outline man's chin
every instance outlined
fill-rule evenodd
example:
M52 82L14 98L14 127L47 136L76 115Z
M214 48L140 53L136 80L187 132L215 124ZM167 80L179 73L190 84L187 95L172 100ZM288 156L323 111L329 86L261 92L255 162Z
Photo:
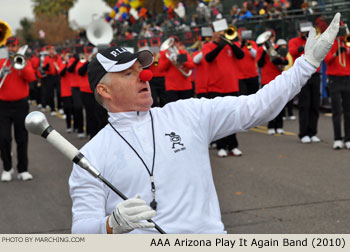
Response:
M139 109L138 107L137 111L146 111L150 110L151 107L153 103L153 99L151 97L148 101L142 104L141 103L139 107L138 105Z

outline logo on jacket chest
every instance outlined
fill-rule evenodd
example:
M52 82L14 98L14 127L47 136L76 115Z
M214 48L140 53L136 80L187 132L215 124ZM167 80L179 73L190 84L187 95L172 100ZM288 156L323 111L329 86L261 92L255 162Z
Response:
M181 139L180 135L179 135L174 132L169 132L171 133L166 133L165 136L168 136L171 143L171 149L175 150L174 151L174 153L185 150L187 148L184 145L184 144Z

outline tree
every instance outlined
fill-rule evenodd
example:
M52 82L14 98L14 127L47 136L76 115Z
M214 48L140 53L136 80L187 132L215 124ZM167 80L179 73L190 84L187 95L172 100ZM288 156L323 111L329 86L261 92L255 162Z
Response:
M24 18L20 20L20 22L21 28L16 30L16 34L21 42L21 43L26 44L32 44L34 41L35 40L34 35L32 31L33 23L33 21L31 21L27 18Z
M113 8L116 4L118 1L119 0L103 0L103 2L105 2L109 7Z
M68 20L68 13L69 9L73 7L77 0L53 0L55 1L49 0L32 0L32 1L34 5L33 11L36 17L38 15L56 16L61 14L65 16Z
M64 14L60 14L55 16L42 15L36 15L35 21L33 25L33 32L36 39L40 40L39 31L41 30L45 32L45 36L44 40L47 44L51 44L55 45L60 44L65 44L69 40L74 39L77 34L70 27L67 19Z

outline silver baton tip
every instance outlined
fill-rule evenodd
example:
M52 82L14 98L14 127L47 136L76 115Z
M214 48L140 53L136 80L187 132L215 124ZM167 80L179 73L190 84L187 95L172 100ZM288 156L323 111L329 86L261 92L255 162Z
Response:
M42 112L37 111L33 111L26 116L25 121L25 126L27 130L33 134L40 135L42 134L47 127L49 127L49 124L45 116Z

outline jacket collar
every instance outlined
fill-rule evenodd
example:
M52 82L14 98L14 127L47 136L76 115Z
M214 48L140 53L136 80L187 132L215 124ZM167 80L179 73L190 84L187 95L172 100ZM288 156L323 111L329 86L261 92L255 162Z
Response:
M108 112L109 117L108 119L110 123L114 126L119 127L126 126L130 126L147 121L150 117L149 115L149 111L143 112L135 111L131 111L133 112L126 112L114 113Z

